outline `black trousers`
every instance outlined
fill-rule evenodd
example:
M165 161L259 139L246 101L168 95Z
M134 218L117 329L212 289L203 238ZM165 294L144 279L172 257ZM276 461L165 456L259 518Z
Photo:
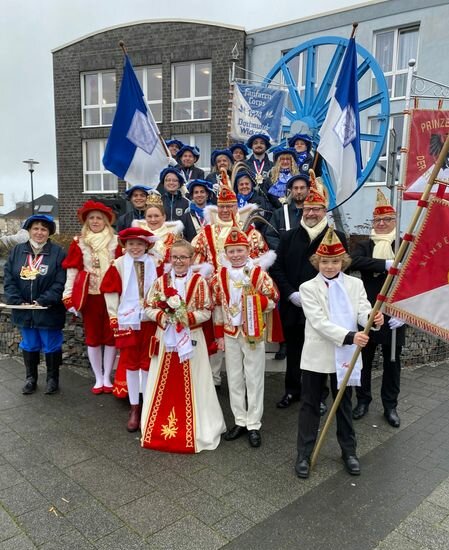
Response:
M286 362L285 385L285 393L295 397L299 397L301 393L301 374L300 365L302 350L304 343L305 324L296 324L283 328L286 346L287 347Z
M400 390L400 369L401 371L400 356L403 347L397 344L396 348L395 361L391 361L391 345L387 344L382 344L383 368L381 391L381 397L383 406L385 410L390 410L397 407ZM377 345L379 345L371 341L362 350L362 355L363 367L361 373L361 386L356 388L356 392L358 403L369 404L372 400L371 386L372 370L372 365Z
M328 377L329 375L331 392L334 400L338 391L336 374L326 374L303 370L302 373L302 390L298 424L298 438L297 443L298 455L303 458L310 457L312 453L317 438L320 421L320 400ZM337 435L337 439L342 451L343 456L356 455L356 440L352 422L352 387L347 387L336 413Z

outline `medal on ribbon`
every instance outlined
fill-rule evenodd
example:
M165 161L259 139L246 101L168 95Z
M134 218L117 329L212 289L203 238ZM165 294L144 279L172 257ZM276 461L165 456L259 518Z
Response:
M28 254L27 261L26 265L22 266L20 273L20 278L24 280L34 280L37 276L41 274L40 269L39 269L43 260L44 256L40 255L35 258L30 254Z

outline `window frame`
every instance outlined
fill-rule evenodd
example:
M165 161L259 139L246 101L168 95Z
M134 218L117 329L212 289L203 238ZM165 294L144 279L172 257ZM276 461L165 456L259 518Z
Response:
M211 172L210 162L210 158L212 150L211 143L211 132L198 132L200 133L182 134L177 134L171 137L174 139L179 139L183 144L193 146L197 145L198 141L198 136L209 136L209 154L204 153L204 146L200 146L200 164L196 163L195 164L197 167L203 169L206 175ZM203 159L205 159L206 165L203 165Z
M154 65L149 65L139 66L135 67L135 71L143 70L142 86L142 90L146 101L147 106L150 110L156 123L163 123L163 91L164 93L163 84L163 75L162 64L156 64ZM161 100L150 100L148 90L147 82L148 84L147 73L147 69L160 69L161 77L160 81L161 89ZM155 117L153 112L151 108L152 105L161 105L161 116L160 120Z
M107 141L107 138L94 138L90 139L82 139L82 151L83 173L83 194L93 195L102 194L114 194L118 193L118 177L111 172L105 169L102 161ZM92 142L96 141L100 142L100 147L99 151L100 155L100 170L95 170L87 171L87 150L88 142ZM100 174L101 178L101 190L87 190L87 176ZM104 190L104 175L110 174L115 178L116 186L115 190Z
M208 59L203 60L198 60L190 62L171 63L171 122L185 122L209 120L212 120L212 60ZM195 86L195 65L209 62L210 66L210 76L209 74L211 92L209 96L194 96ZM190 66L190 96L182 98L175 98L175 68L181 66ZM190 101L191 118L185 119L175 119L174 116L175 108L174 110L175 103L185 102ZM205 118L194 118L194 101L207 100L209 101L209 110L210 116Z
M386 185L388 162L388 156L390 136L390 131L394 126L394 119L400 119L403 129L404 113L399 112L397 113L391 113L389 117L389 121L387 130L387 134L384 146L385 154L381 155L378 159L372 173L376 170L381 163L384 163L385 171L385 177L383 181L376 180L370 181L368 179L364 185L368 187ZM374 132L372 125L374 122L378 122L377 116L369 117L368 122L369 128L371 133ZM401 143L397 143L396 145L398 149L397 157L397 162L400 163L401 157L400 151L401 147ZM398 182L399 174L399 170L396 171L396 183ZM368 148L370 145L370 141L365 144Z
M95 71L88 71L80 73L81 91L81 117L82 127L108 127L112 126L112 120L110 124L103 124L103 108L112 108L116 109L117 105L117 90L115 86L115 90L116 101L112 104L106 103L104 104L99 101L103 96L103 74L114 74L116 86L117 84L116 70L112 69L111 70ZM88 75L97 75L98 103L94 105L85 105L86 96L85 77ZM85 110L98 109L99 111L99 124L85 124ZM113 114L112 119L113 121L114 116Z
M373 55L376 55L377 41L379 35L393 32L393 41L391 71L383 71L385 78L392 77L391 88L390 101L404 100L406 95L396 96L396 77L403 75L408 73L408 67L398 69L399 43L401 33L409 32L413 30L417 32L417 45L415 59L417 68L419 47L419 38L420 24L418 23L396 27L388 28L380 30L374 31L373 50ZM374 93L373 88L374 80L372 80L371 87L371 93Z

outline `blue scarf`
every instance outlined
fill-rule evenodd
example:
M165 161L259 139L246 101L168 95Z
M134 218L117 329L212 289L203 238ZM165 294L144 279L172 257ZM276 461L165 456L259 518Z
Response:
M304 163L307 158L309 154L308 151L304 151L302 152L297 154L297 162L298 166L302 166L303 162Z
M244 207L254 194L254 191L251 191L249 194L245 195L238 193L237 192L238 208L240 208Z
M287 190L287 181L291 178L291 173L288 169L284 169L280 171L280 172L278 181L269 188L268 193L276 197L281 198L286 196Z
M189 207L191 212L195 213L202 223L204 222L204 208L201 208L198 206L193 202L191 202Z

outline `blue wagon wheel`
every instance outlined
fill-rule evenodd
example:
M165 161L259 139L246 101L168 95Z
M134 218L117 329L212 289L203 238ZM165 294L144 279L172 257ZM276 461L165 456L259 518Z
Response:
M325 119L342 60L349 40L345 38L329 36L310 40L292 49L281 58L268 73L264 80L265 85L274 82L283 83L288 91L288 99L284 114L283 134L287 135L295 133L305 123L312 132L314 148L319 144L319 131ZM357 183L357 191L363 185L375 167L383 148L388 128L389 116L389 97L388 88L383 72L374 57L363 47L357 45L358 60L362 59L358 66L359 104L361 127L361 143L363 163L362 173ZM322 162L322 177L329 191L330 201L330 209L337 207L334 188L326 163ZM370 121L374 121L373 131L369 131ZM301 82L297 82L301 73Z

